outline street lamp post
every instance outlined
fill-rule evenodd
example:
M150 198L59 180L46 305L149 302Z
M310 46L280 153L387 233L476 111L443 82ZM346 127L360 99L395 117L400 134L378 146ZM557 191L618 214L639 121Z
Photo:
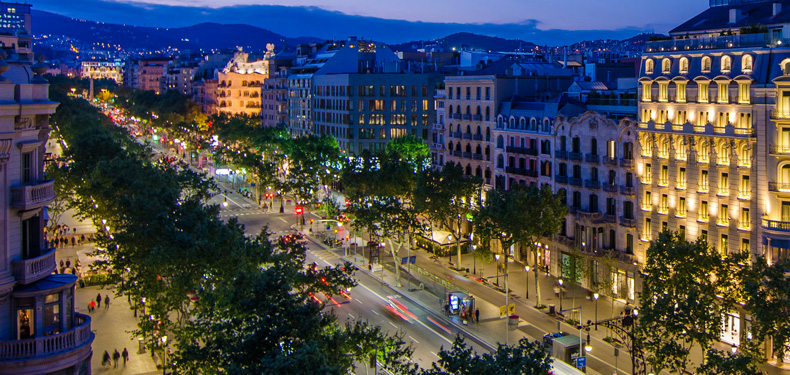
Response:
M598 307L597 303L599 296L599 292L598 294L597 292L593 294L593 296L595 303L595 322L598 322ZM598 330L598 327L596 323L595 328L595 330Z
M560 313L563 309L562 304L563 291L562 289L563 281L564 280L560 279L558 281L559 286L558 291L559 289L559 295L560 307L559 306Z
M498 261L500 257L500 255L498 254L495 255L496 267L497 279L496 284L498 288L499 285L499 274Z
M525 266L526 276L526 282L525 287L526 290L525 295L525 299L528 299L529 297L529 276L530 266L526 265L528 266Z

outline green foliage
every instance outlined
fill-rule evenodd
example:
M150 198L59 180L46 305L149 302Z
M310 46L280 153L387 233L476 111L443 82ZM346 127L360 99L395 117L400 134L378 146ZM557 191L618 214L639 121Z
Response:
M758 375L763 374L758 365L761 361L761 356L757 353L752 353L748 351L739 350L737 353L733 353L709 349L706 353L706 357L704 363L698 367L696 373L700 375Z
M431 369L423 372L424 375L478 375L501 374L520 374L547 375L551 374L551 367L552 359L539 342L531 342L524 337L514 346L499 345L495 353L491 354L487 353L480 355L467 345L459 335L455 341L452 348L448 350L442 350L439 354L440 359Z
M775 352L777 357L782 358L788 349L783 343L790 342L790 276L787 272L790 267L790 263L786 260L769 265L764 257L759 257L754 262L751 269L745 270L742 275L743 283L743 291L746 303L745 308L752 316L751 332L755 338L760 339L768 337L773 338Z
M340 177L341 159L341 151L336 140L331 135L311 135L296 138L287 145L286 151L288 166L288 171L285 181L285 186L297 199L301 204L317 204L317 193L327 185L337 181Z
M683 239L676 233L662 232L647 250L647 261L643 271L643 291L640 297L640 307L636 334L649 354L647 360L657 373L664 369L679 372L688 367L691 347L696 344L707 350L721 336L721 318L737 300L737 273L748 258L748 254L729 254L726 258L701 239L692 243Z
M456 243L459 264L460 266L461 251L460 242L466 232L471 232L464 228L467 222L467 215L471 215L481 203L482 179L476 176L465 176L462 165L449 162L440 171L434 170L427 170L419 174L414 195L415 208L420 212L424 212L428 218L450 232Z
M755 34L764 34L768 32L768 29L766 25L760 24L753 24L748 26L742 27L740 29L740 34L742 35Z

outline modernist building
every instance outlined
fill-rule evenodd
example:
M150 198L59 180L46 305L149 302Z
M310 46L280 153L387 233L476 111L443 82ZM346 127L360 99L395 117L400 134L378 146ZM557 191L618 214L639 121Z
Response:
M45 149L50 130L49 118L58 105L48 99L48 81L41 76L48 69L43 65L32 65L32 55L17 43L9 44L3 50L9 56L0 66L0 144L0 251L0 374L90 374L91 346L94 336L90 329L90 317L75 312L75 291L76 275L52 274L56 267L55 249L50 247L45 238L44 229L47 223L46 205L55 200L53 179L47 180L43 170ZM2 3L2 9L30 10L28 5ZM15 34L3 34L3 40L13 39Z
M671 31L674 40L649 43L642 59L639 95L639 150L642 160L637 166L642 201L638 224L641 242L644 247L662 229L677 231L692 240L702 237L723 254L745 249L755 256L763 256L770 262L786 259L790 250L790 97L790 54L789 1L711 1L711 8ZM733 312L723 318L723 341L737 346L748 327L748 317L734 307ZM764 24L766 29L749 31L748 25Z
M265 79L269 77L269 61L265 59L251 61L248 53L238 51L224 69L218 72L218 84L215 99L218 104L219 113L236 114L245 114L253 116L259 116L261 109L261 86Z
M81 78L104 79L114 80L119 85L123 84L123 66L121 62L109 61L81 61Z
M261 125L265 127L283 126L287 126L288 120L288 84L287 79L292 60L278 55L274 58L270 60L270 77L264 80L261 92Z

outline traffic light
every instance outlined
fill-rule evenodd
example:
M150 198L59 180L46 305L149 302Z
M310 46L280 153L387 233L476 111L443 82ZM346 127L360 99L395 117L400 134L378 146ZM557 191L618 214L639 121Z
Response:
M297 206L295 210L296 214L298 215L303 213L303 208L301 206Z

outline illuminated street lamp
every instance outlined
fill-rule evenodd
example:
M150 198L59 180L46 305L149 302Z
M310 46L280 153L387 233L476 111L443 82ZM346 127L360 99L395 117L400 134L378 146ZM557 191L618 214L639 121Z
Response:
M599 292L598 294L597 292L593 294L593 296L595 303L595 321L597 324L598 320L598 307L597 303L599 296ZM598 327L596 323L595 328L595 330L598 330Z
M499 286L499 265L498 261L500 257L500 255L499 254L495 254L496 265L497 279L496 285Z
M559 295L560 305L559 307L560 313L563 309L562 305L563 289L562 291L563 280L561 279L558 280L559 288Z
M529 297L529 276L530 266L528 265L525 266L526 276L526 285L525 283L526 288L525 299L528 299Z

